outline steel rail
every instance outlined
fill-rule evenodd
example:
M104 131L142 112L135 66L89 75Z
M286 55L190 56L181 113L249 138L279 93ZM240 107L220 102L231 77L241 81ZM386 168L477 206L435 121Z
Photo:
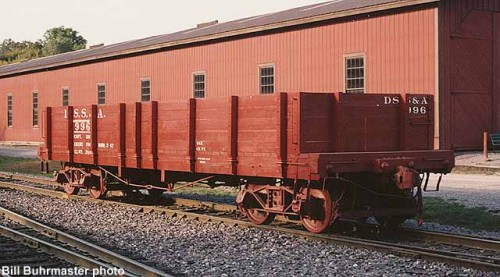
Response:
M30 219L4 208L0 207L0 213L9 219L38 232L43 235L74 247L79 250L90 254L114 266L122 268L126 271L133 274L129 276L172 276L161 271L133 260L93 244ZM69 250L56 246L52 246L41 240L30 237L14 230L9 230L5 232L10 234L10 238L15 239L21 237L23 241L26 239L40 245L45 246L41 249L55 255L60 258L84 267L89 267L93 268L100 267L105 267L109 268L111 266L98 262L92 263L90 259L83 259L84 256L77 254L71 254ZM7 229L5 226L0 228ZM13 237L12 233L16 234ZM82 265L81 260L84 262ZM71 259L69 261L67 257Z
M361 247L367 249L392 253L397 255L430 260L458 266L477 269L483 271L487 271L500 272L500 264L497 263L498 259L480 256L424 248L407 245L403 245L395 243L390 243L373 240L356 238L338 235L320 234L314 234L303 231L296 230L285 228L269 226L259 226L260 229L264 229L276 231L281 231L299 236L316 240L331 242L336 242L355 247Z
M3 178L15 180L19 181L30 182L46 185L56 187L60 187L60 184L50 179L41 178L39 177L35 177L14 173L0 172L0 178Z
M26 234L2 225L0 225L0 235L11 239L15 241L20 242L32 248L40 249L42 251L55 256L61 259L66 261L83 267L92 269L97 268L103 268L110 269L111 267L110 265L99 261L95 259L90 258L83 255L54 244L45 241ZM136 275L127 274L126 272L126 276L134 276Z
M247 221L223 217L176 210L160 207L149 207L133 204L92 199L88 197L78 196L69 196L62 192L53 191L16 184L0 182L0 187L11 188L59 198L81 199L94 202L107 202L131 208L146 213L154 212L164 214L170 217L184 218L201 221L219 222L231 226L250 227L265 230L282 232L311 239L331 242L335 242L356 247L368 248L373 250L389 252L394 254L413 257L420 258L477 269L485 271L493 271L500 272L500 266L494 258L437 250L427 249L417 247L366 239L356 238L339 235L325 234L315 234L305 231L276 226L256 225ZM499 242L497 241L471 237L465 237L454 235L461 238L461 243L468 239L472 241L461 245L480 247L491 242L493 246L484 247L495 251ZM437 238L429 236L437 234L439 238L446 238L451 244L460 245L460 243L452 243L453 236L446 236L446 234L411 230L416 237L419 234L426 235L429 240ZM191 200L201 205L207 205L200 201ZM231 205L222 205L229 209Z
M438 242L452 245L461 246L486 250L500 251L500 241L487 239L464 235L459 235L450 233L446 233L434 232L402 228L403 233L413 238L417 238L426 240L430 241L434 240Z

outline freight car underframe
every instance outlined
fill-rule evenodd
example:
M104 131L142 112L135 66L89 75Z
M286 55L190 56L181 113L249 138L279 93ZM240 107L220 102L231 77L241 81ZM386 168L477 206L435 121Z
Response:
M206 181L212 186L222 185L237 186L241 188L236 200L239 209L255 224L270 224L278 214L294 219L300 219L307 230L316 233L321 233L338 220L348 220L363 221L370 217L375 217L382 226L388 228L396 227L405 220L422 214L422 184L426 177L426 188L431 173L444 174L449 173L453 159L453 153L449 151L409 151L403 152L345 153L315 154L306 154L307 163L283 165L284 170L290 167L316 167L316 172L309 180L299 179L286 179L225 175L215 175L135 169L114 167L101 167L93 165L65 163L57 175L57 181L62 184L67 194L77 194L81 188L87 188L93 198L103 197L110 190L120 190L129 191L146 188L152 196L157 196L165 191L174 189L174 184L183 181L192 183Z

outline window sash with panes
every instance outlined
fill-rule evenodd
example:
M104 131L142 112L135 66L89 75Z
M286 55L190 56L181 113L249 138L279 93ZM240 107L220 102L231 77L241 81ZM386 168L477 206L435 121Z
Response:
M105 84L99 84L98 86L97 84L98 96L98 105L102 105L106 104L106 88Z
M8 127L12 127L13 125L13 97L12 95L8 95L7 98L7 125Z
M365 93L365 57L350 57L346 59L346 93Z
M151 99L151 81L148 79L144 79L146 80L141 80L141 101L144 102L149 102Z
M33 92L32 95L32 102L33 106L32 113L32 123L33 127L38 127L39 120L38 119L38 92Z
M205 74L194 74L193 78L194 84L193 83L194 94L194 98L205 98Z
M65 106L69 106L69 89L66 89L66 88L62 90L62 105Z
M267 66L263 67L260 67L260 93L263 94L272 94L276 91L275 90L274 66Z

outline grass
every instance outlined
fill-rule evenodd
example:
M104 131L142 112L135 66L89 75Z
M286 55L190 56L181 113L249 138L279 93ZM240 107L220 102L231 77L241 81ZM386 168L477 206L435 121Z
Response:
M458 203L449 202L439 198L428 197L424 199L424 218L426 222L432 222L441 224L467 228L472 230L483 231L500 231L500 216L488 212L487 208L481 207L474 207L476 208L467 207Z
M12 157L0 156L0 171L3 172L17 173L33 175L42 176L52 176L52 172L48 174L44 174L40 172L40 161L36 159L24 158L18 158ZM51 171L56 170L60 168L60 164L56 162L50 162L49 167Z
M486 167L465 166L457 166L453 169L452 173L455 174L465 174L465 175L469 174L490 175L499 175L500 173L499 169Z

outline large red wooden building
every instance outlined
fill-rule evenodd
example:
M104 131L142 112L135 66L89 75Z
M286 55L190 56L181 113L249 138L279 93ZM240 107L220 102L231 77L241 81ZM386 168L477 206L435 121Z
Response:
M236 95L272 94L279 92L327 92L429 94L435 95L436 120L435 145L441 148L469 149L480 147L483 131L500 131L500 0L336 0L281 12L252 17L225 23L208 23L185 31L48 57L0 67L0 142L42 142L42 111L48 106L106 104L146 101L173 101L191 98L215 98Z

